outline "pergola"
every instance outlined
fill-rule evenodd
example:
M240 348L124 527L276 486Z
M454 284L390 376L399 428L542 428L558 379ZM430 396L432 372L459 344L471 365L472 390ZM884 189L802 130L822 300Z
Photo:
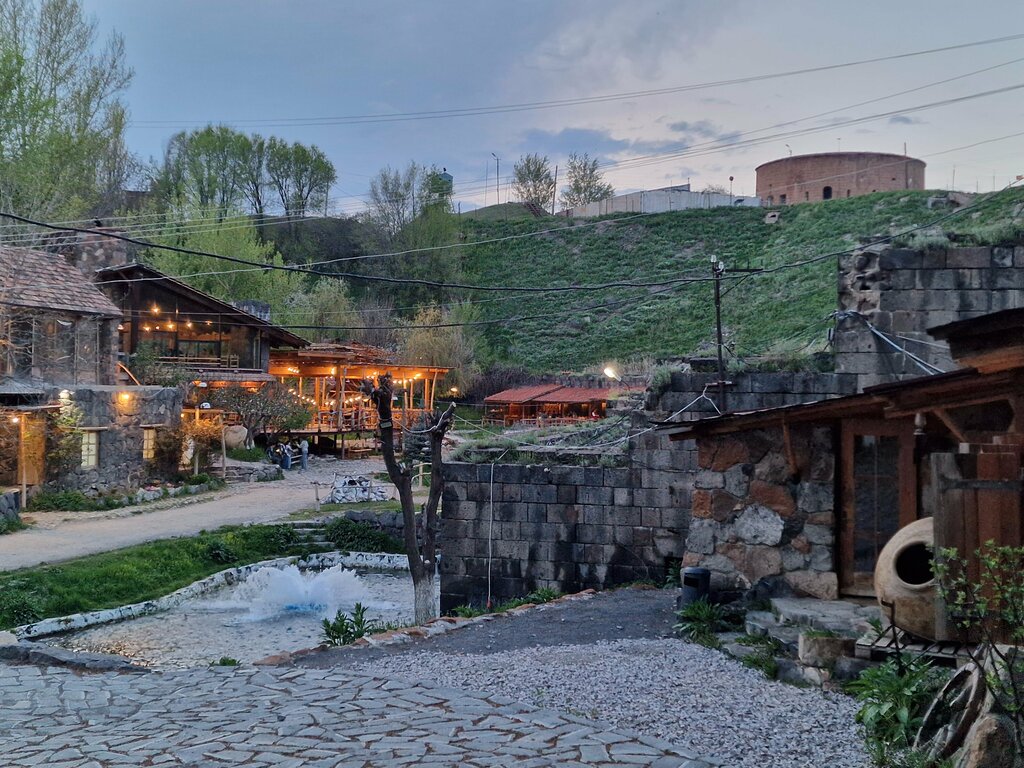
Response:
M360 390L361 383L368 379L373 380L386 373L391 373L398 401L394 407L395 418L402 427L412 424L420 414L433 409L438 386L450 369L438 366L396 363L386 350L355 342L342 343L320 343L296 350L271 350L269 373L290 388L313 408L315 413L311 431L322 432L356 431L375 428L376 412Z

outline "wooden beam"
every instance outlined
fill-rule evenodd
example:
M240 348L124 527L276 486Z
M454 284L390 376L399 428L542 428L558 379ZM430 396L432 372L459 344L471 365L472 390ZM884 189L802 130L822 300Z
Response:
M786 456L790 471L791 478L796 478L799 474L799 469L797 460L793 446L789 422L783 419L782 424L783 441Z
M937 408L932 412L946 427L957 440L960 443L968 443L970 441L954 421L945 408Z

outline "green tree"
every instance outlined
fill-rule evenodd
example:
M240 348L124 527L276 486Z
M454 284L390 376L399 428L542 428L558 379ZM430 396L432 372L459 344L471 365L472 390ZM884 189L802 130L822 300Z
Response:
M95 21L86 17L79 0L0 0L0 206L37 218L75 217L87 213L100 216L114 209L137 163L131 162L124 143L125 109L119 98L129 84L133 74L125 59L123 38L115 32L101 42Z
M318 210L326 206L331 185L336 181L337 175L334 166L320 148L299 143L290 143L272 136L266 143L266 171L271 185L277 193L282 208L286 216L305 216L309 210Z
M416 162L410 162L406 169L394 169L389 166L381 169L370 181L370 200L366 217L376 245L383 249L392 249L399 241L404 228L415 219L417 208L416 192L420 188L423 169Z
M243 189L244 182L242 156L247 137L228 127L210 125L190 132L182 131L171 137L166 151L162 175L162 186L172 205L179 212L195 209L210 212L218 222L238 211L244 198Z
M287 311L296 294L302 291L302 278L297 273L267 268L284 266L283 260L272 243L261 242L250 219L244 215L220 219L215 211L205 215L201 211L192 217L194 222L209 225L200 231L193 231L183 236L173 235L154 238L158 241L195 250L235 257L253 263L251 268L205 256L150 249L145 260L159 270L181 277L190 285L225 301L250 300L264 301L271 305L272 317Z
M268 383L254 391L235 385L211 392L211 404L215 407L237 414L242 424L247 430L246 447L253 447L256 436L267 434L274 438L278 433L302 428L308 425L312 417L312 411L283 384L275 381Z
M482 336L472 323L480 318L479 307L468 302L458 302L446 308L431 306L421 309L408 325L400 347L400 358L403 362L422 365L448 367L452 369L444 381L445 389L454 386L464 393L472 388L480 374L479 360L485 344Z
M544 208L548 207L551 203L555 189L555 183L548 158L537 154L527 154L515 163L513 170L513 188L519 200L525 203L534 203Z
M614 196L614 189L611 184L604 182L602 175L598 169L598 159L591 159L587 153L580 155L573 153L568 157L567 172L568 185L561 190L561 201L564 207L571 208L606 199Z

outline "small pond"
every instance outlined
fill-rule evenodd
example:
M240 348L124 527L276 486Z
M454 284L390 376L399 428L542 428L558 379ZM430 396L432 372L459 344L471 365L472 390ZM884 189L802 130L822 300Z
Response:
M227 656L245 664L276 653L314 647L323 641L321 621L326 617L333 618L338 609L350 612L357 601L367 607L367 617L401 625L411 624L414 616L412 579L407 571L348 570L338 566L321 571L300 571L294 567L261 569L239 584L222 587L163 612L123 622L102 625L39 639L43 642L72 650L119 654L147 666L201 667Z

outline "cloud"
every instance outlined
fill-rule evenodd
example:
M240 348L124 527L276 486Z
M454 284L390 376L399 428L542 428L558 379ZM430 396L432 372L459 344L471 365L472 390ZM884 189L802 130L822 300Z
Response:
M888 120L888 124L899 125L910 125L925 124L926 121L919 118L902 115L893 115Z
M533 129L526 132L520 144L521 151L529 153L538 153L558 158L565 157L572 153L586 153L602 162L606 162L615 156L628 155L642 155L684 150L689 144L675 140L651 140L615 138L609 129L566 128L558 131L552 131Z

